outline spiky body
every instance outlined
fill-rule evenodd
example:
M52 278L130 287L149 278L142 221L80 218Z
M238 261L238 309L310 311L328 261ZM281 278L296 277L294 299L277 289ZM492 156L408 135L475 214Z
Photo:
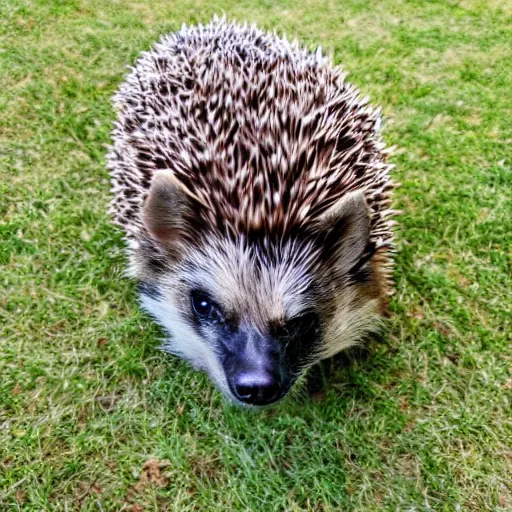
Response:
M392 246L392 211L389 207L392 185L386 151L379 135L380 116L345 78L345 74L318 51L313 53L282 38L251 28L216 19L207 26L187 28L167 36L140 57L115 98L118 115L109 161L114 187L112 213L129 240L132 273L143 281L168 290L173 270L185 271L184 262L195 251L195 264L188 263L189 273L202 257L202 267L222 277L222 283L246 289L246 301L231 298L232 307L252 311L252 317L260 317L260 328L271 319L290 316L293 310L308 309L310 300L323 311L325 340L319 353L328 356L357 341L375 320L390 289L389 274ZM342 300L334 290L326 304L311 291L313 282L322 281L322 295L333 276L322 267L329 265L324 248L318 243L321 221L340 200L356 192L362 194L368 208L369 235L358 259L367 276L360 283L354 275L339 276L346 291ZM144 221L143 209L154 175L171 172L194 205L181 211L180 252L157 239ZM183 300L173 296L174 312L184 306ZM193 360L181 347L170 348ZM346 309L343 321L331 319ZM237 268L232 273L222 259ZM287 293L297 300L283 298ZM358 288L349 290L350 282ZM346 339L334 341L336 335Z

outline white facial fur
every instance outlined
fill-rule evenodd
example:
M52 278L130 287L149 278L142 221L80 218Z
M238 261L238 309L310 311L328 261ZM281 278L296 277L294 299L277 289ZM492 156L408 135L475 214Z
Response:
M158 321L171 336L165 340L162 349L188 361L197 369L205 371L227 397L234 399L229 389L223 368L214 349L205 342L184 319L180 309L173 304L173 299L165 294L161 297L157 298L142 294L141 303L142 308Z

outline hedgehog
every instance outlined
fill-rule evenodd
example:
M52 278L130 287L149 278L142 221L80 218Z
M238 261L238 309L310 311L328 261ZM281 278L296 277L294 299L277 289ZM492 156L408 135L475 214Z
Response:
M111 212L127 241L129 275L139 282L141 306L162 326L166 338L161 348L188 361L193 368L207 373L226 398L240 405L265 406L284 398L314 364L362 341L380 326L392 289L393 236L392 183L387 148L380 137L381 113L346 80L346 73L319 49L313 51L276 33L216 17L206 25L186 26L161 38L150 50L141 54L113 99L117 116L107 159L113 185Z

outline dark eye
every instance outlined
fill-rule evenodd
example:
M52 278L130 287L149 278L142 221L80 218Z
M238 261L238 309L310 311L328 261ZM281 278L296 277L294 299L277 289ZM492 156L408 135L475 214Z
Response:
M274 336L279 337L291 338L292 337L302 337L306 336L311 337L312 334L317 332L319 327L319 319L316 313L309 312L300 316L290 319L284 324L276 326L273 332Z
M195 291L191 293L191 297L192 307L195 314L200 317L205 318L211 315L215 308L213 303L209 297L205 293Z

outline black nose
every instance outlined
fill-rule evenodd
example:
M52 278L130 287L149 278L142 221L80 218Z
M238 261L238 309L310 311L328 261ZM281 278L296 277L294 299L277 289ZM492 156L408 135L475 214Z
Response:
M281 393L281 380L278 376L268 372L260 370L255 370L251 371L242 371L234 378L234 390L238 399L243 402L254 405L266 405L278 399Z

